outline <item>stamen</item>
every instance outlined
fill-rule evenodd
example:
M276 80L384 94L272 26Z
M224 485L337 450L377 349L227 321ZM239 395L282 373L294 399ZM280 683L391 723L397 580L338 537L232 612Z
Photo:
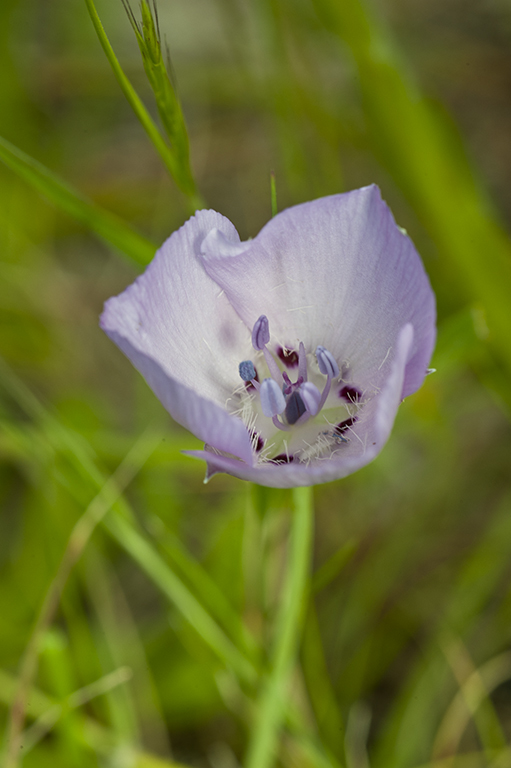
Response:
M264 356L265 360L271 375L274 380L282 387L283 381L282 374L276 362L269 351L266 346L262 349Z
M255 368L251 360L244 360L239 365L239 374L242 380L246 382L249 382L255 379L256 373Z
M339 380L339 367L333 354L320 344L315 351L319 372L327 378L322 392L314 383L308 381L307 356L304 343L299 341L298 352L277 346L272 353L267 346L270 340L269 322L266 315L261 315L254 324L252 334L252 345L257 352L262 352L269 372L269 377L260 382L254 363L250 359L239 362L239 374L247 389L254 388L259 392L260 407L264 416L272 420L275 429L297 435L307 445L299 428L320 413L329 395L334 378ZM332 451L334 447L349 442L343 433L352 427L357 417L352 416L326 432L319 432L315 442L306 449L300 449L295 457L300 461L309 461L321 457L326 450ZM283 454L273 459L269 458L273 444L267 445L254 427L258 412L253 410L253 396L249 396L247 401L254 419L244 419L251 438L254 454L259 454L259 461L274 461L279 464ZM355 387L342 381L336 385L336 395L356 406L360 401L363 394ZM280 371L277 357L289 368L298 367L296 382L292 381L286 370ZM288 455L286 440L286 463L291 462L294 457Z
M322 409L330 392L332 379L328 373L327 376L327 380L325 386L321 395L321 398L318 405L318 413Z
M307 411L311 416L315 416L319 411L319 405L321 401L321 394L318 388L311 382L305 382L300 386L299 392L302 400Z
M286 407L286 401L280 388L276 382L270 378L265 378L261 384L259 390L261 405L264 415L268 417L275 417L279 414L283 413Z
M269 323L268 319L265 315L261 315L255 323L253 327L252 336L252 344L255 350L259 351L264 349L265 345L270 341Z
M277 414L272 417L273 424L280 430L285 431L289 431L289 427L281 422L279 420Z
M320 345L316 350L316 356L320 372L324 375L334 378L339 375L339 369L336 361L332 354L325 347Z

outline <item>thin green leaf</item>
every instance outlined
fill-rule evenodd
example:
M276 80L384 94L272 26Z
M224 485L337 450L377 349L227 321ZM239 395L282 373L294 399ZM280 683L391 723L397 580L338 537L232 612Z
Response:
M112 512L101 522L122 548L126 550L199 633L202 638L226 665L235 671L244 682L253 682L256 678L256 669L229 639L220 627L190 591L170 568L130 520L133 516L130 508L123 498L119 498L114 485L106 484L107 479L96 465L90 447L85 439L68 429L50 414L1 359L0 361L0 378L4 386L27 413L45 425L47 436L57 450L66 455L85 480L100 489L104 488L106 499L111 501Z
M189 161L189 143L187 130L179 99L167 70L162 50L156 4L153 2L153 11L146 0L142 0L140 6L142 18L140 27L127 1L123 0L131 24L135 33L142 57L143 65L149 82L154 94L157 108L164 129L170 143L170 149L173 160L173 172L176 182L180 188L191 200L195 201L195 207L202 207L202 202L198 196Z
M83 196L40 163L0 136L0 159L10 168L57 207L70 215L92 230L104 240L136 263L143 266L149 263L153 257L156 249L155 245L132 229L119 218L101 208Z
M445 114L423 96L411 78L398 52L394 51L387 30L381 28L365 0L355 0L345 3L334 0L314 0L315 7L327 26L348 45L356 63L368 129L376 151L407 195L433 238L450 262L452 276L469 297L482 301L490 332L489 342L511 371L511 315L509 311L509 297L511 290L511 245L509 237L493 216L484 193L478 186L456 130Z
M276 185L276 180L275 173L272 171L270 175L271 200L271 209L272 217L276 216L278 212L277 196Z
M327 755L308 730L301 715L285 698L277 700L287 677L288 667L295 655L304 591L303 581L308 560L307 552L310 545L310 510L307 502L312 489L295 489L296 505L294 523L297 529L293 538L289 582L279 624L278 641L275 651L275 662L268 688L269 693L263 724L264 740L269 733L271 741L284 716L296 742L319 768L337 768L338 764L332 755ZM119 498L112 487L112 512L101 522L122 548L126 550L183 615L195 628L202 639L235 674L250 684L256 679L257 672L251 661L235 646L203 606L170 568L134 525L132 510L123 497ZM84 438L60 422L42 404L0 357L0 382L9 394L26 413L44 427L46 438L55 450L68 458L70 464L86 482L96 488L102 489L107 479L96 463L93 450ZM271 723L268 718L276 704L278 719ZM74 485L69 489L79 495L79 490Z
M185 166L181 145L178 153L166 143L159 130L127 77L123 71L106 34L96 9L93 0L85 0L89 14L102 47L118 82L124 94L164 164L179 187L189 199L192 211L201 206L195 190L195 185L189 166ZM161 95L157 97L158 108L161 114L160 107L169 107ZM130 13L130 19L138 32L137 37L141 46L140 39L145 41ZM161 89L161 72L158 72L158 88ZM187 147L188 141L183 120L182 122ZM151 69L150 83L155 76ZM144 57L144 66L146 66L146 61ZM169 93L165 92L166 99Z

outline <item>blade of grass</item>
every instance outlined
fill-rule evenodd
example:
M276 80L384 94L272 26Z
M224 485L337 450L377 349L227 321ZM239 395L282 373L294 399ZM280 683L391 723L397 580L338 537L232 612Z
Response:
M252 664L234 645L202 605L175 574L170 569L150 544L128 521L118 514L105 519L104 525L116 541L122 546L150 577L151 579L171 601L205 641L228 666L232 668L240 679L246 683L251 684L256 680L256 671Z
M298 646L310 565L314 518L312 488L294 488L293 493L295 509L292 514L292 522L289 558L286 577L282 592L282 603L276 622L276 636L270 673L263 686L257 708L255 722L248 748L245 764L247 768L268 768L274 763L279 731L285 719L286 701L286 689L296 656Z
M80 557L96 527L104 516L118 499L124 488L133 478L162 438L151 430L150 434L144 433L114 474L106 482L73 528L58 570L46 593L36 622L23 656L17 690L9 715L7 748L4 768L15 768L22 761L21 734L24 723L28 692L36 674L39 651L42 640L56 613L64 587L74 566Z
M452 636L447 633L441 646L459 686L459 696L455 700L465 706L457 722L444 718L444 727L440 733L444 738L444 744L437 735L432 752L432 759L440 758L450 753L454 754L469 719L472 719L476 727L481 745L487 751L499 751L505 749L507 745L505 736L496 711L490 696L490 689L483 674L483 669L488 663L479 668L476 668L466 646L460 638ZM505 673L509 676L509 651L498 659L504 662ZM490 668L493 672L495 667L494 658L490 662ZM445 726L455 726L449 733ZM453 712L452 704L448 711ZM460 707L458 706L458 717L460 714ZM464 717L466 712L469 717Z
M449 667L444 655L440 650L441 638L445 636L445 631L454 632L460 637L467 637L479 627L483 607L495 591L503 573L507 572L509 561L509 542L511 538L511 494L505 494L500 501L477 548L469 555L459 571L448 598L436 632L432 633L415 666L410 672L403 688L381 730L381 735L373 750L372 763L376 768L386 768L390 762L397 768L403 768L420 761L433 742L435 731L431 714L445 693L445 682L449 674Z
M194 592L216 620L223 626L239 647L243 648L247 655L251 658L256 658L258 653L257 645L254 639L227 598L198 560L193 557L177 537L168 530L162 520L158 519L158 523L164 532L161 544L165 553L181 574L193 588Z
M122 667L114 671L70 694L62 704L56 704L47 710L27 729L23 732L21 740L23 753L25 755L32 749L51 731L66 712L80 707L93 699L104 694L125 683L131 679L132 673L128 667Z
M115 747L115 741L111 731L87 714L80 714L75 736L78 742L94 752L110 758ZM31 716L37 719L44 717L47 712L62 705L54 699L48 696L33 685L29 690ZM187 768L181 764L163 760L147 753L135 750L134 758L137 768L144 766L151 768ZM11 705L18 683L15 677L0 668L0 704Z
M486 197L476 182L459 137L451 121L439 109L425 99L407 71L399 54L394 50L387 30L381 27L366 0L354 0L344 3L333 0L313 0L320 18L351 50L357 67L367 125L376 151L398 183L408 196L433 238L450 262L451 273L470 298L479 298L483 303L490 332L489 343L511 370L511 315L509 311L509 297L511 289L511 245L508 235L494 218Z
M508 681L511 677L511 652L505 651L486 662L478 669L473 671L464 682L448 708L438 729L432 751L432 760L440 760L442 755L453 754L458 746L471 717L477 710L484 700L490 701L489 696L497 687Z
M200 203L195 190L195 185L190 171L189 178L185 180L183 174L182 166L172 150L165 141L156 125L123 70L113 50L100 19L93 0L84 0L97 35L104 52L123 93L170 174L190 201L190 209L194 212Z
M199 620L199 636L216 654L224 664L249 683L256 679L257 671L250 661L233 644L206 610L138 531L132 522L134 516L127 502L122 496L112 506L112 514L101 522L121 547L129 553L172 603L189 621ZM96 488L103 488L106 478L95 462L94 453L85 439L58 421L41 403L0 357L0 382L16 403L31 417L44 427L46 437L54 449L67 457L70 463L87 484L91 484ZM295 639L290 632L292 624L297 627L303 595L300 591L298 567L301 549L310 545L307 527L310 523L306 501L312 489L296 489L297 497L295 503L301 524L297 533L293 553L294 573L296 577L291 595L285 603L290 608L286 613L286 628L282 635L283 645L279 654L280 659L289 652L293 657ZM296 742L317 768L338 768L339 764L333 756L326 754L323 747L310 732L301 715L285 698L280 706L284 708L285 719ZM74 485L65 485L69 490L74 491ZM307 498L301 503L303 494ZM302 567L306 566L304 558Z
M276 180L275 173L273 170L270 175L270 181L271 203L271 213L272 217L276 216L278 212L277 194L276 187Z
M141 0L140 6L142 22L140 27L127 0L122 0L138 42L146 75L153 91L160 119L169 141L173 164L175 181L183 192L189 197L193 205L197 208L205 206L197 193L196 186L190 166L188 135L180 103L174 86L169 76L162 52L159 24L156 2L153 0L152 9L147 0Z
M145 266L152 260L157 246L131 228L119 218L101 208L79 193L40 163L0 136L0 160L33 187L59 209L67 213L93 231L101 238L137 264Z
M253 666L231 641L198 600L170 568L141 533L136 529L131 510L126 501L117 494L112 487L108 489L109 494L115 494L115 498L111 498L113 515L101 520L103 525L123 549L127 551L192 625L203 639L227 666L235 670L242 680L249 683L256 679L256 671ZM0 358L0 380L13 398L33 417L45 424L47 436L56 449L66 454L87 482L100 489L107 480L92 458L92 452L84 439L61 424L49 413L7 365Z
M305 620L301 653L301 657L304 680L320 734L325 744L331 749L333 753L339 755L343 753L344 731L343 717L336 699L327 666L316 608L311 599Z

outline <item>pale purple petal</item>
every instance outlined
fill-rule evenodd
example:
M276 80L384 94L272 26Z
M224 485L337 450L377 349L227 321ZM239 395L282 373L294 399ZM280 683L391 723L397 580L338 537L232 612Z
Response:
M421 385L432 352L435 336L435 301L424 268L412 242L397 226L377 187L373 185L356 191L324 198L288 209L274 217L254 239L241 244L233 239L232 247L225 241L231 239L228 234L206 238L202 246L205 270L224 290L239 315L250 329L261 313L268 317L273 340L284 348L297 349L301 340L309 351L320 344L353 371L357 385L364 389L382 387L400 328L410 322L414 329L414 344L405 374L403 394L408 395Z
M204 442L213 445L219 450L231 453L251 466L253 458L249 435L245 426L241 420L231 415L214 403L205 399L173 379L164 371L154 359L135 349L128 340L113 331L108 334L140 372L163 405L176 421L186 428Z
M250 349L250 335L215 282L205 273L198 255L200 243L213 226L225 230L233 240L237 235L232 223L214 211L200 211L166 241L144 273L120 295L107 300L101 319L101 327L128 357L141 373L173 418L205 442L241 458L250 464L253 459L249 435L243 422L226 411L225 404L239 382L238 364Z
M214 453L208 450L198 451L186 451L187 454L206 461L208 465L207 478L218 472L226 472L239 478L272 487L285 488L323 483L342 478L354 472L372 461L379 453L389 437L402 396L406 366L413 348L414 332L411 324L407 324L399 332L388 370L388 376L380 392L369 401L361 412L361 420L346 432L350 443L341 445L336 455L329 459L316 460L309 465L298 462L274 465L266 463L251 467L240 461Z
M200 211L165 242L143 274L121 294L107 300L101 320L101 326L108 335L126 339L134 349L152 359L173 379L223 408L239 381L238 365L240 361L249 357L251 351L250 338L246 328L220 288L205 272L199 254L200 245L212 228L225 232L232 241L239 240L235 227L224 217L213 211Z

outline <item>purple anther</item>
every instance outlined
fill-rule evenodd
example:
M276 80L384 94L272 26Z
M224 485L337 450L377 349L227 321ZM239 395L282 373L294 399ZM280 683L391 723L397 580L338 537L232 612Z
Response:
M255 368L251 360L244 360L239 365L239 374L242 380L246 382L250 382L251 380L255 379L256 375Z
M269 323L268 319L265 315L261 315L255 323L253 327L252 336L252 344L255 350L263 350L265 346L270 340Z
M336 378L339 374L339 368L335 359L331 353L323 346L319 345L316 350L316 357L321 374L326 375L330 378Z
M300 395L307 411L311 416L315 416L319 411L319 407L321 400L321 394L318 388L312 382L304 382L299 390Z
M286 409L286 401L280 388L276 382L270 378L265 378L261 384L259 390L261 405L264 415L268 417L275 417Z

